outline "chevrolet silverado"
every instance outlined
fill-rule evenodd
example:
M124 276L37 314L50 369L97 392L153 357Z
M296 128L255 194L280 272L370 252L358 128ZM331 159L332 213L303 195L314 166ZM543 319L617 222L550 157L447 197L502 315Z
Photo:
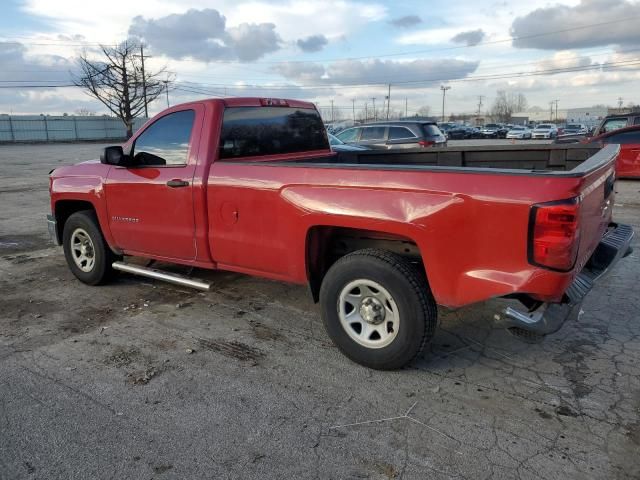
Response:
M438 305L457 307L498 297L510 298L520 306L505 308L507 326L515 331L541 336L556 331L598 278L631 249L632 228L612 222L615 169L619 146L551 145L417 149L393 151L331 152L321 117L312 103L284 99L235 98L203 100L171 107L147 122L124 146L106 147L100 159L55 169L50 175L51 212L47 221L54 243L62 245L69 268L80 281L93 286L107 282L119 270L207 290L209 283L130 262L131 256L207 269L219 269L308 285L315 300L320 302L323 321L332 340L350 359L372 368L397 369L412 361L435 334Z

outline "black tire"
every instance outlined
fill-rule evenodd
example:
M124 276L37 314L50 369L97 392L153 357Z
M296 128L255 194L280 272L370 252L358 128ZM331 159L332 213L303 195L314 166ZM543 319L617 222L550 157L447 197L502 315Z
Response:
M89 285L97 285L105 283L112 278L116 273L112 267L112 263L119 258L111 251L103 237L95 212L91 210L87 210L77 212L71 215L64 224L63 237L63 247L66 260L71 271L82 282ZM94 263L90 271L83 271L76 263L72 254L71 240L74 233L78 229L82 229L89 237L93 246Z
M413 361L422 351L426 343L432 339L437 326L437 308L425 277L421 272L403 257L387 251L375 249L365 249L348 254L335 262L324 277L320 291L320 300L323 321L329 336L341 351L353 361L370 368L382 370L399 369ZM397 332L391 343L380 348L371 348L363 345L354 340L341 324L339 309L340 295L350 282L361 279L369 280L378 284L388 291L397 306L399 322Z

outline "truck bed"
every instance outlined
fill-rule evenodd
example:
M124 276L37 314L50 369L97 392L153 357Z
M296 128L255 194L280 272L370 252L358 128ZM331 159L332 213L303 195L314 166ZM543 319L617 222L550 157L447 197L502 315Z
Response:
M409 169L428 167L440 170L459 170L467 171L471 169L483 171L523 174L528 173L581 175L596 168L617 154L618 146L602 148L596 145L525 145L457 147L436 149L386 150L356 151L352 152L340 152L333 156L300 159L290 162L296 164L313 164L314 167L343 165L348 166L365 166L374 165L378 168Z

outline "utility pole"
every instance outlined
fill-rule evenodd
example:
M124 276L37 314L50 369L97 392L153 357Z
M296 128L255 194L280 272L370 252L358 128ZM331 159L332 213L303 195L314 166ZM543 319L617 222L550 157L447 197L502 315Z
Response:
M409 117L408 116L408 99L409 98L405 97L405 118Z
M375 104L376 97L372 97L373 106L373 110L374 116L373 114L374 120L375 121L377 121L377 113L376 109Z
M623 102L623 98L621 97L619 97L618 100L618 108L621 109L622 109Z
M390 104L390 100L391 84L388 84L388 88L387 103L387 112L386 117L387 121L389 120Z
M555 101L555 117L556 123L558 120L558 104L559 100L557 98Z
M366 124L368 121L368 105L366 101L365 104L365 114L364 123Z
M446 121L445 120L445 101L446 91L452 88L450 87L452 86L447 86L441 85L440 89L441 89L443 93L442 104L442 122Z
M330 101L331 105L331 118L332 124L334 121L334 101L333 99Z
M550 121L554 120L553 119L553 111L554 101L551 101L550 104Z
M354 125L356 121L355 108L355 99L352 99L352 107L353 119Z
M143 43L140 43L140 49L141 67L142 81L143 97L144 105L145 117L148 118L148 111L147 92L146 85L145 66L144 62L145 58L143 47ZM146 58L150 58L148 55Z
M477 119L476 124L478 124L480 119L481 113L481 108L483 104L483 100L484 96L483 95L479 95L479 99L477 115Z

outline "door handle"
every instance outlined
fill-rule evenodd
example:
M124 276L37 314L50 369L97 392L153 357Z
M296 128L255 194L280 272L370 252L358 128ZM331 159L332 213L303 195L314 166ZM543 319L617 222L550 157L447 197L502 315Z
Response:
M182 180L178 179L172 179L167 182L166 185L172 188L175 188L189 186L189 182L187 181Z

